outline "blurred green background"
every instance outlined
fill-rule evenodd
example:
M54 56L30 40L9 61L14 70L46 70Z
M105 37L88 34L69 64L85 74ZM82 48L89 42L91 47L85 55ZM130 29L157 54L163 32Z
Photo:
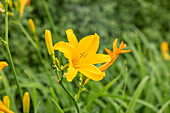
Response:
M93 113L150 113L170 113L170 61L165 61L162 56L160 49L160 45L162 41L166 41L170 44L170 0L89 0L46 0L46 4L48 7L53 18L55 26L52 27L47 16L46 12L41 0L31 0L31 7L25 7L23 16L21 22L26 29L30 34L33 37L29 31L28 24L28 19L33 18L36 27L36 31L39 41L40 50L57 88L56 89L58 102L62 109L67 113L75 113L75 109L72 101L58 84L55 76L54 71L51 67L52 62L46 48L44 36L46 28L47 29L51 30L54 44L61 40L67 41L65 30L72 29L79 40L85 36L97 33L100 37L100 47L98 51L100 53L105 53L104 48L112 49L112 43L116 37L119 39L119 44L122 40L127 45L127 49L131 49L133 52L120 55L113 65L106 71L106 76L101 82L89 81L86 86L86 91L82 93L78 102L80 108L82 112ZM51 96L50 89L50 82L38 57L35 50L19 27L13 23L13 17L9 17L9 46L14 60L20 84L21 84L23 91L28 91L31 96L31 112L36 111L33 107L33 102L37 103L37 113L55 113L57 110ZM5 75L1 81L0 79L0 95L1 99L5 95L9 95L15 101L11 105L11 109L15 111L21 111L22 106L19 99L19 95L16 91L16 85L9 66L4 69ZM79 80L78 76L70 83L64 81L69 90L75 95L78 90L78 84ZM4 25L4 17L1 13L0 18L0 35L3 39L5 34ZM107 90L103 92L101 90L112 80L117 77L121 72L121 77ZM8 61L8 57L1 43L0 52L1 50L0 60ZM60 59L62 66L68 61L61 55L56 52L56 56ZM137 90L140 83L147 76L150 78L140 87L141 91ZM37 93L37 102L33 101L34 96L33 87L35 85ZM139 94L135 94L136 90ZM131 108L132 112L128 112ZM16 10L13 11L17 14ZM6 85L9 84L10 88ZM96 96L95 100L92 99Z

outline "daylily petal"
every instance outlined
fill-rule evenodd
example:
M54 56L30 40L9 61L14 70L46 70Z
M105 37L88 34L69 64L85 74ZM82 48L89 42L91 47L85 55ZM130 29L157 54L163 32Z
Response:
M15 113L9 109L3 104L1 100L0 101L0 111L2 111L8 113Z
M98 49L99 45L99 37L95 32L95 35L91 35L87 36L80 40L79 44L78 45L78 49L79 49L81 53L86 53L87 54L92 53L96 53Z
M0 79L2 79L2 76L0 76Z
M105 50L108 54L111 58L112 56L112 51L108 50L110 49L105 48Z
M99 69L103 72L108 68L110 67L108 66L111 66L117 58L119 55L120 54L115 54L117 55L113 55L110 62L106 62L106 63L99 67Z
M124 53L127 53L132 51L130 50L122 50L117 53L122 53L120 54Z
M61 41L57 43L53 46L54 51L55 50L58 50L63 53L64 53L64 56L68 59L72 59L72 56L75 49L76 48L68 43L63 42L65 41Z
M76 69L82 73L82 74L91 79L95 81L99 81L103 79L103 73L99 70L100 69L93 65L81 65L80 67L76 68Z
M20 11L19 9L20 14L23 14L24 8L28 1L29 0L20 0Z
M74 34L72 29L70 29L66 30L66 31L68 42L72 45L76 47L78 46L78 41L75 35L76 34Z
M118 49L116 45L118 40L118 38L116 38L113 42L113 52L117 50Z
M8 66L7 62L3 61L1 61L0 64L0 71L6 66Z
M90 54L92 55L87 55L83 63L86 64L94 64L107 62L111 60L110 56L109 55L101 54Z
M69 66L66 77L67 81L71 82L75 77L76 76L78 71L71 65L69 65Z

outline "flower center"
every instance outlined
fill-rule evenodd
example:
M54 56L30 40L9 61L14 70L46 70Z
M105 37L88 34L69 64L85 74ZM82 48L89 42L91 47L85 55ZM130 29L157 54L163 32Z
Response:
M84 52L82 53L80 53L80 58L84 57L84 58L88 55Z

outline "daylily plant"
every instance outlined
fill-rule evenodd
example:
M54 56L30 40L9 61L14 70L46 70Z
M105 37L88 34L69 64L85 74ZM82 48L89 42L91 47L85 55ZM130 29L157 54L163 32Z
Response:
M95 33L94 35L90 35L85 37L78 42L78 41L72 29L71 29L66 30L66 31L68 42L61 41L55 44L53 48L54 50L58 50L63 53L64 53L64 56L68 59L69 63L69 67L67 72L66 79L71 82L75 77L76 76L78 71L87 77L95 81L99 81L103 79L103 76L105 76L105 73L103 72L93 64L108 62L111 60L109 55L99 54L96 53L99 47L99 36Z

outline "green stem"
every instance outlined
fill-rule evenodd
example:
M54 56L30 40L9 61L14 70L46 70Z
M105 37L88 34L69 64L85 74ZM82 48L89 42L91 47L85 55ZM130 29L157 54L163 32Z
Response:
M36 45L34 41L30 36L26 30L23 26L20 21L17 21L18 26L19 26L22 31L26 36L27 38L34 47L36 47Z
M10 51L8 44L7 43L5 46L5 50L6 49L9 60L10 65L13 73L16 84L18 89L21 100L22 101L23 96L22 91L17 78L17 75L13 61ZM5 41L8 43L8 2L6 2L5 5Z
M45 1L46 0L41 0L44 7L46 13L49 21L54 33L54 37L58 40L58 36L56 32L55 25L52 17L47 4Z
M21 99L22 101L23 95L23 94L20 86L17 78L17 75L13 61L10 51L9 47L8 46L7 44L5 47L5 49L6 49L9 60L10 64L14 77L16 84L17 84L17 88L18 88Z
M73 96L66 88L63 84L62 81L60 84L65 91L70 97L73 101L75 106L78 113L80 113L80 111L76 101L75 100Z
M47 67L46 66L41 54L39 50L39 48L36 48L38 56L39 57L42 64L47 74L49 79L50 79L50 82L53 88L55 88L53 82L52 77L51 79L51 74L49 72Z
M8 3L5 3L5 40L8 44Z
M51 55L52 61L53 59L53 64L56 70L56 74L58 78L59 82L59 83L65 91L70 97L73 101L75 106L78 113L80 113L79 108L76 101L75 100L73 96L69 91L68 88L67 90L62 81L63 80L63 76L61 79L60 77L57 66L55 62L55 56L53 55Z

